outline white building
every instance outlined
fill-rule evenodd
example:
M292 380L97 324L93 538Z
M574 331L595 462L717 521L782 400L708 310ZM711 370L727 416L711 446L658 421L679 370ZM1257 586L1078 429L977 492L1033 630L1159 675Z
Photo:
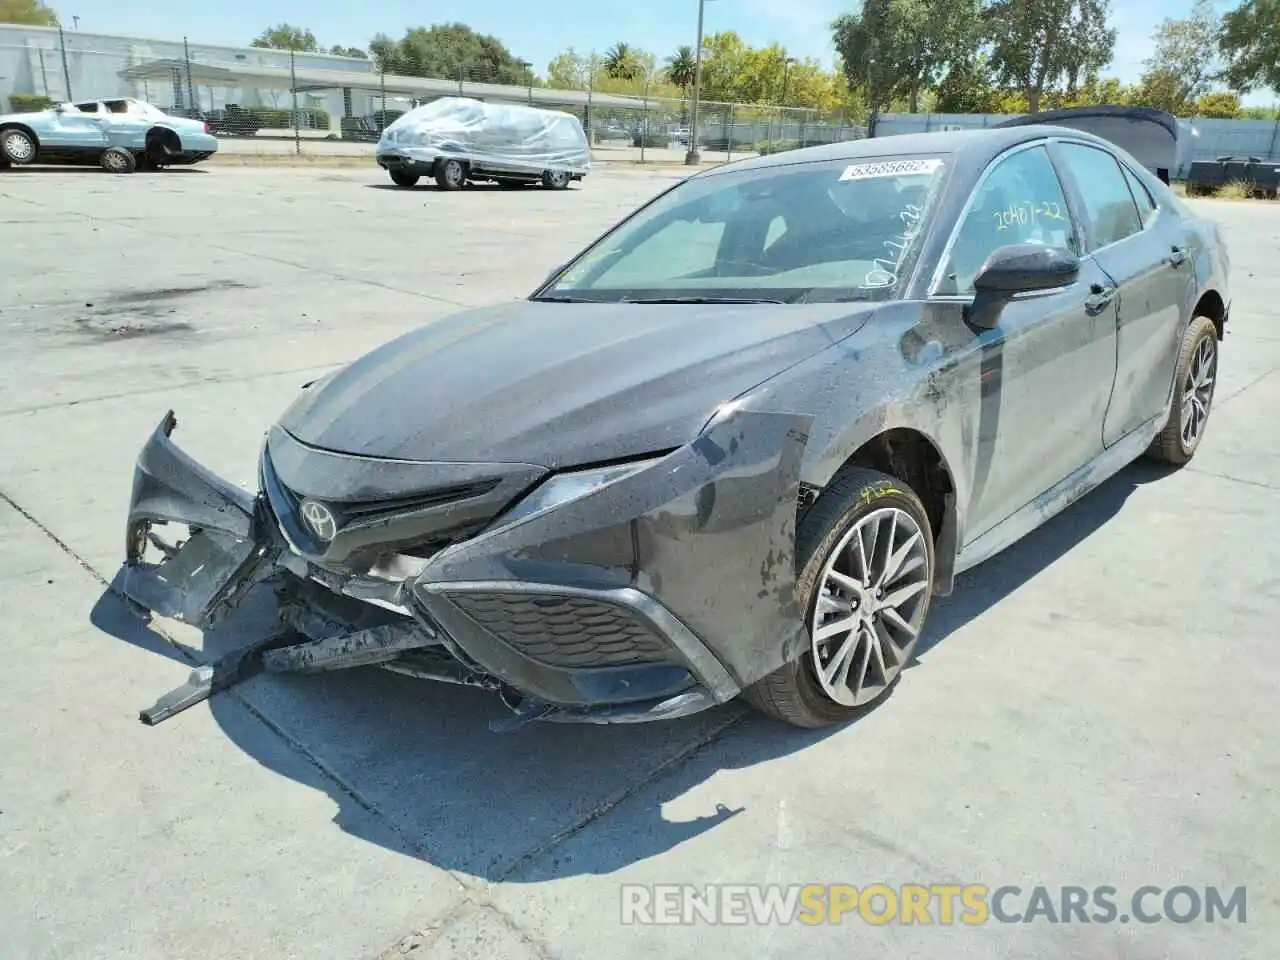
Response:
M247 106L291 107L291 94L286 90L225 88L189 82L180 69L170 79L123 80L118 74L131 67L158 60L187 61L230 67L290 69L290 52L247 47L225 47L192 42L125 37L45 27L0 24L0 111L9 111L9 94L44 95L57 102L125 96L146 100L160 107L216 109L231 103ZM296 53L296 70L374 73L372 61L314 53ZM329 94L307 94L298 105L321 107L340 116L343 108L340 91Z

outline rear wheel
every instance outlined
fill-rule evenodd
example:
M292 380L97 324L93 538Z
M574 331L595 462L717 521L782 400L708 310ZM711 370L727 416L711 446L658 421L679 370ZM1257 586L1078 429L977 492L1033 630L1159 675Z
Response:
M9 128L0 133L0 157L15 165L27 164L33 162L37 154L37 148L34 138L24 130L13 128Z
M1216 385L1219 350L1217 330L1212 320L1206 317L1196 317L1185 332L1175 372L1173 400L1166 424L1147 451L1148 456L1163 462L1181 466L1192 459L1204 435Z
M560 190L567 189L571 180L571 175L566 171L547 170L542 174L542 184L547 188Z
M390 176L393 182L398 186L408 188L414 187L420 179L420 175L404 170L390 170Z
M459 190L466 182L466 171L461 162L453 158L438 162L435 177L438 187L442 190Z
M849 720L872 709L889 696L911 658L930 608L935 559L932 531L923 505L909 486L892 477L866 468L849 468L840 472L802 519L796 535L799 598L805 611L810 643L808 652L744 690L744 698L758 709L797 727L818 728Z
M119 174L129 174L135 172L137 165L136 159L131 151L115 146L107 148L100 156L99 161L102 168L110 173Z

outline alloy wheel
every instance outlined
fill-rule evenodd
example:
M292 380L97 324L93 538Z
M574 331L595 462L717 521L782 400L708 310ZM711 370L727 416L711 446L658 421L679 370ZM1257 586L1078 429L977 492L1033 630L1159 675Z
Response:
M102 163L109 172L121 172L127 168L127 162L123 155L116 153L108 153L104 155Z
M894 506L876 510L859 519L840 541L827 560L820 579L811 626L811 659L816 678L828 698L847 707L861 707L881 697L910 659L925 619L932 574L925 535L916 520L907 512Z
M1185 450L1190 451L1196 447L1203 434L1213 396L1216 379L1217 349L1215 340L1211 337L1205 337L1197 344L1183 387L1181 417L1181 439Z

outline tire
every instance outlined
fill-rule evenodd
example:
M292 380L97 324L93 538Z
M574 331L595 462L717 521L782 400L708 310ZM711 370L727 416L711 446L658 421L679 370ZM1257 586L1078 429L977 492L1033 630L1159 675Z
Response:
M410 188L414 187L420 179L420 175L404 170L389 170L392 181L399 187Z
M123 148L112 146L103 151L99 158L99 164L107 173L120 174L130 174L135 172L137 168L137 160L132 152Z
M35 160L38 153L38 149L35 139L24 130L11 127L0 132L0 156L13 165L23 165L31 163Z
M1212 406L1218 368L1219 344L1216 326L1208 317L1198 316L1193 319L1184 335L1175 370L1173 395L1168 420L1147 451L1149 458L1177 466L1184 465L1192 459L1202 440ZM1188 419L1195 417L1194 424Z
M467 178L465 168L460 160L448 159L437 164L435 175L435 179L439 189L449 191L461 189L465 184Z
M809 650L743 691L743 698L758 710L800 728L820 728L851 720L879 706L895 689L923 630L931 603L935 564L934 539L925 508L916 494L903 482L874 470L856 467L841 470L799 523L796 536L797 592L810 636ZM880 532L870 548L872 574L877 572L877 557L888 559L899 551L901 572L884 582L886 599L913 591L897 608L900 618L915 632L905 631L877 609L876 577L859 576L858 555L852 540L874 528ZM825 644L827 664L849 661L846 675L852 683L865 655L867 666L861 669L866 680L856 692L848 683L831 683L843 699L839 701L819 679L819 647ZM842 566L844 579L857 581L867 615L830 590L829 574ZM824 641L815 641L814 619L820 615L828 623L858 621L850 631L837 631ZM876 628L880 659L889 669L880 670L867 629L868 619ZM886 532L893 536L888 542L896 551L884 546Z
M557 190L563 190L568 188L572 178L570 173L566 171L559 171L547 170L542 175L542 183L544 187Z

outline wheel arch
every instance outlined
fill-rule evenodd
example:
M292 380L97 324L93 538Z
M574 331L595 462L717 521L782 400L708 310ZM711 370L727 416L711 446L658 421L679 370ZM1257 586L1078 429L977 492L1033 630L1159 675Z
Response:
M154 140L167 140L171 139L176 145L179 152L182 148L180 135L176 130L171 127L161 125L157 125L149 128L145 137L145 143L148 147Z
M38 150L41 145L39 136L33 128L26 124L20 121L9 121L4 123L0 123L0 131L12 129L16 129L21 131L31 137Z
M1227 309L1225 301L1218 291L1212 288L1203 292L1193 308L1192 316L1207 316L1214 324L1219 342L1224 338Z
M820 498L823 490L837 474L852 467L865 467L895 477L908 485L919 497L925 508L934 536L937 561L934 589L936 595L950 594L954 578L954 562L959 546L957 536L959 523L955 474L948 459L935 439L916 426L897 426L883 429L863 441L830 471L820 487L802 483L800 510L806 509Z

